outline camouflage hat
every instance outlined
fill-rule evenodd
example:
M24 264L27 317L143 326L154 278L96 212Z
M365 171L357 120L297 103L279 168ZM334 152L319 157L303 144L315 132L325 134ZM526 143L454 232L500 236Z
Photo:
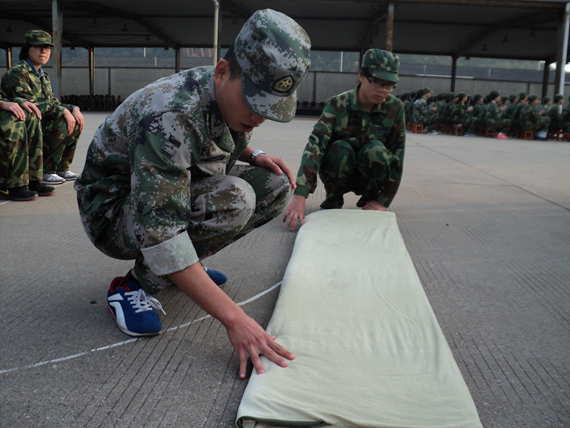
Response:
M528 97L528 102L531 103L539 98L535 95L532 95Z
M398 56L390 52L379 49L368 49L365 53L362 64L362 69L367 69L373 77L395 83L399 81L398 73L397 75L400 62Z
M472 99L474 100L472 101L477 101L482 99L482 95L480 94L475 94L476 95L473 95Z
M235 56L242 70L242 91L245 102L255 113L265 118L280 122L288 122L293 119L296 109L296 89L305 76L310 66L310 39L304 29L295 21L282 13L269 9L256 11L246 22L235 40L234 45Z
M544 98L543 96L542 102L545 104L550 101L551 101L551 98L549 96L545 96Z
M521 101L527 97L527 94L525 92L521 92L519 95L519 100L521 100Z
M425 93L430 93L433 91L429 88L427 87L423 89L425 95Z
M512 94L509 96L509 100L512 102L514 102L514 100L518 98L518 96L514 94Z
M56 46L52 42L51 35L45 31L39 30L28 30L25 34L25 42L31 45L36 46L44 46L42 45Z
M459 92L457 95L458 100L461 100L467 96L468 95L464 92Z
M493 90L488 96L488 99L491 100L495 99L496 97L500 96L500 93L497 91Z
M564 99L562 94L558 94L554 96L554 102L559 102L557 101L562 100Z

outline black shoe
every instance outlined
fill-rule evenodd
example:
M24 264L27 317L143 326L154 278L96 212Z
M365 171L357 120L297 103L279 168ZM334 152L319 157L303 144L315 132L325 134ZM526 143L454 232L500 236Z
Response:
M25 187L17 187L15 188L10 188L8 189L4 188L0 188L0 199L4 200L19 201L29 201L38 198L38 193L34 191L30 190Z
M30 181L29 185L29 189L32 191L37 192L38 196L49 196L54 194L55 193L55 189L54 187L43 184L39 181Z

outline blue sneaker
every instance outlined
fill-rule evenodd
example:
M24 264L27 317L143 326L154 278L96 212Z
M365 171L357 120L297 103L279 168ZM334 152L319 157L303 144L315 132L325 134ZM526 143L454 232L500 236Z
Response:
M136 336L142 336L155 335L160 333L162 325L156 309L160 310L165 314L159 301L155 298L146 295L146 294L135 281L128 281L123 277L117 277L112 282L107 297L108 307L109 311L117 323L119 329L127 335Z
M203 267L206 272L210 278L216 285L220 286L226 283L228 279L226 275L221 272L214 270L208 269L204 264Z

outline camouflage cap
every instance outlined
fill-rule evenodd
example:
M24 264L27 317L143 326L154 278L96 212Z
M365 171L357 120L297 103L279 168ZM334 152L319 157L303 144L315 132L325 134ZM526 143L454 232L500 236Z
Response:
M525 92L521 92L519 95L519 100L521 100L521 101L527 97L527 94Z
M399 57L391 52L378 49L369 49L365 52L362 64L362 69L367 69L373 77L395 83L399 81L398 73L399 63Z
M256 11L246 22L235 40L234 45L235 56L242 70L242 91L245 102L255 113L265 118L280 122L288 122L293 119L296 109L296 89L305 76L310 66L310 40L308 35L300 25L285 14L269 9Z
M545 104L550 101L551 101L551 98L549 96L545 96L544 98L543 96L542 102Z
M476 95L473 95L472 99L474 100L472 101L477 101L482 99L482 95L480 94L475 94Z
M464 92L459 92L457 95L458 100L461 100L467 96L468 95Z
M564 99L562 94L558 94L554 96L554 102L559 102L557 101L562 100Z
M35 46L44 46L42 45L56 46L52 42L51 35L43 30L28 30L25 34L25 42L29 44Z
M509 100L512 102L514 102L515 99L518 99L518 96L514 94L512 94L509 96Z
M530 95L532 96L528 96L528 102L531 103L539 98L535 95Z
M500 93L498 91L494 90L488 95L488 99L491 100L495 99L496 97L500 96Z

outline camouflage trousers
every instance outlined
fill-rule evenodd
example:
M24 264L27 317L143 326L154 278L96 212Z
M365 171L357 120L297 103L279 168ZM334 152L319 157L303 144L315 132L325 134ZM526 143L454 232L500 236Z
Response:
M27 186L30 181L38 181L42 179L43 172L42 135L40 121L36 115L27 113L25 121L21 121L10 112L0 110L0 185L6 188L11 188Z
M194 178L191 185L191 210L187 232L200 259L210 256L259 227L267 223L284 211L290 199L291 187L288 178L284 175L277 175L266 169L242 164L234 166L228 175ZM152 272L146 263L133 235L133 216L128 195L122 203L121 214L116 218L110 219L106 217L84 224L87 234L98 249L112 257L126 260L135 259L135 272L144 290L152 295L160 289L175 284L165 275L158 275Z
M550 123L550 117L541 117L538 118L537 122L534 123L530 121L525 121L520 123L521 129L524 131L530 130L535 132L548 131Z
M497 133L501 132L506 134L510 131L511 127L511 121L507 119L488 119L484 124L486 128L490 128L494 129Z
M44 144L43 145L43 153L44 163L43 165L44 173L54 173L69 170L70 165L73 160L77 144L80 136L79 125L77 124L71 136L67 130L67 122L61 117L56 120L50 120L46 119L41 121Z
M319 170L319 175L324 184L327 195L325 201L321 204L321 208L330 209L341 208L344 203L344 194L351 192L362 196L356 206L361 207L370 200L377 200L385 181L390 176L390 166L394 158L393 154L378 140L370 140L362 143L355 138L345 140L338 140L328 145Z

